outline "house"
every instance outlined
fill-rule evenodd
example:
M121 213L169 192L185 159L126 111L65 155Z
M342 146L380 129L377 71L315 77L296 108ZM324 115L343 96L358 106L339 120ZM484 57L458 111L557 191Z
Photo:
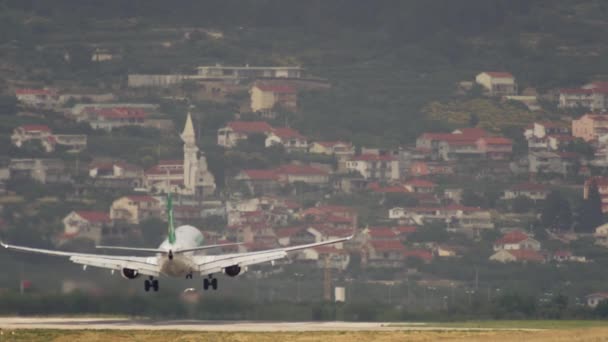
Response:
M367 267L376 268L403 268L406 257L405 252L406 250L403 244L398 240L388 240L386 241L380 240L370 241L365 244L363 248L362 264Z
M435 189L437 188L437 184L433 182L427 180L421 179L412 179L403 183L406 189L407 189L411 192L418 193L434 193Z
M321 246L319 247L305 249L298 253L297 260L306 262L311 261L319 268L329 268L343 271L346 270L350 262L350 255L346 250L337 248L333 246Z
M88 122L91 128L109 131L116 128L128 126L143 126L146 119L149 115L147 111L141 108L125 107L117 107L101 108L91 107L84 109L82 117L81 115L77 120Z
M593 309L597 307L600 303L608 300L608 292L599 292L597 293L593 293L586 296L586 302L588 307Z
M363 230L363 233L367 241L381 241L398 240L398 235L396 231L389 227L370 227Z
M421 249L407 249L403 251L403 253L406 263L411 260L414 259L419 260L425 263L430 263L434 258L434 256L432 252L427 250Z
M388 155L363 154L358 156L353 157L346 162L346 169L350 172L357 172L365 179L371 179L388 181L400 179L400 169L398 160L392 156Z
M445 161L462 158L478 158L482 156L482 152L478 148L477 141L483 137L489 136L487 132L479 128L465 128L456 130L451 133L424 133L416 139L416 148L422 150L429 151L431 159L441 159Z
M567 124L562 122L536 122L526 127L524 134L527 142L529 151L556 151L561 150L569 143L575 140L571 133L571 123Z
M48 126L44 125L25 125L15 128L11 137L11 140L14 145L21 148L26 141L36 141L40 143L42 147L47 153L55 151L57 145L65 147L69 152L79 152L85 149L87 145L87 135L67 134L53 134Z
M358 215L356 210L350 207L331 205L321 205L309 208L299 213L299 218L307 222L328 223L335 227L348 228L356 229L357 225Z
M539 242L531 237L527 234L519 230L515 230L504 235L498 240L494 243L493 247L494 251L507 250L527 250L540 251L541 247Z
M99 244L103 239L110 238L121 238L126 233L125 228L114 227L109 215L105 212L95 211L72 211L62 220L64 227L64 232L61 240L64 240L76 238L82 238L92 240L95 244Z
M548 188L541 184L533 183L521 183L513 186L509 188L504 191L503 199L510 200L515 199L519 197L526 197L532 200L536 201L541 200L545 200L549 192Z
M509 250L503 249L499 250L488 259L491 261L495 261L503 263L512 262L518 262L529 263L527 262L536 263L541 263L545 261L545 259L543 255L537 251L533 250Z
M145 195L132 195L130 196L125 196L115 200L112 204L110 210L110 218L113 220L123 221L130 224L139 224L143 221L149 218L161 218L162 210L160 201L153 197Z
M552 256L552 260L560 263L563 262L583 262L581 263L587 262L586 257L584 256L576 256L572 254L572 252L565 250L560 250L555 252Z
M9 168L11 177L13 180L18 179L25 180L30 179L44 184L51 183L68 183L72 181L70 174L65 171L65 165L63 161L59 159L52 159L30 158L18 159L14 158L10 160Z
M596 228L594 234L596 244L603 246L608 247L608 223L606 223Z
M289 128L274 128L267 136L265 140L265 146L268 147L275 145L280 145L284 147L287 152L308 152L308 141L306 137L301 134L296 130Z
M140 188L143 184L143 178L144 174L143 169L135 165L120 161L93 161L89 166L89 176L92 180L94 185L99 187L118 188Z
M578 157L577 153L567 152L557 152L537 151L533 151L528 154L528 172L534 174L542 173L549 174L558 174L562 176L566 176L573 173Z
M279 182L285 184L289 184L302 183L315 186L329 186L329 173L326 171L319 168L307 165L290 164L286 164L275 169Z
M45 152L52 152L54 148L51 129L45 125L23 125L14 129L11 138L12 144L18 147L22 147L25 142L32 141L36 141L40 143Z
M251 106L252 112L271 111L277 106L290 111L295 111L297 107L297 92L295 88L286 84L272 84L256 83L250 88Z
M302 226L300 227L293 227L276 229L275 232L278 242L281 246L287 246L300 245L314 243L317 241L317 236L308 229Z
M268 123L261 121L231 121L224 127L218 129L217 144L229 148L235 147L239 141L246 140L250 136L256 134L266 136L272 132L273 128Z
M27 107L31 107L45 109L51 109L56 106L59 100L59 96L55 90L49 89L17 89L15 92L15 96L20 103Z
M336 157L341 158L346 157L344 158L352 157L355 153L355 149L351 142L335 141L314 141L310 146L309 152L315 154L335 155Z
M197 67L197 75L203 78L219 79L238 80L272 78L277 78L281 79L286 78L292 78L296 79L301 78L304 70L301 66L296 66L224 66L220 64L209 66L201 66Z
M608 83L604 82L593 82L578 88L559 89L559 99L558 108L587 108L593 111L605 111L608 107Z
M581 117L572 121L572 135L577 138L580 138L588 142L591 141L596 140L600 137L608 133L608 115L600 114L586 114Z
M481 137L476 141L477 147L481 154L485 154L486 158L494 160L502 160L510 158L512 154L513 144L512 140L507 138L499 137Z
M450 175L454 174L454 162L437 162L417 161L410 164L409 173L411 176L418 177L428 176L445 175Z
M482 72L476 76L475 80L477 84L481 85L490 96L500 96L517 95L517 85L514 77L511 73L505 72L489 71L485 71L487 72Z
M243 170L236 175L234 179L247 187L252 194L261 194L276 193L280 189L279 176L275 170L269 170L250 169L246 170Z
M596 185L601 198L602 206L602 212L607 214L608 210L608 177L598 176L596 177L592 177L585 180L583 187L583 198L588 200L589 195L589 191L592 184Z

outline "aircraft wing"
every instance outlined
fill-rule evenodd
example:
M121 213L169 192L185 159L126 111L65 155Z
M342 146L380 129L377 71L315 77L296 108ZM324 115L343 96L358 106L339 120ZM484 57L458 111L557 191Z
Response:
M264 251L219 255L197 256L195 258L200 274L204 275L222 272L226 267L237 265L242 267L277 260L286 257L288 252L337 243L349 240L353 237L352 236L310 244L273 249Z
M144 275L157 276L161 273L156 257L113 256L109 255L92 254L84 253L76 253L61 251L35 248L12 245L0 242L0 245L5 248L11 250L58 256L69 257L70 261L83 265L121 271L124 267L135 270Z

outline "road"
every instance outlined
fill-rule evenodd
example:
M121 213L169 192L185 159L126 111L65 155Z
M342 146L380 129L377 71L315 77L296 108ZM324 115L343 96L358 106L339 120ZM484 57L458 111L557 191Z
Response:
M474 331L495 330L497 329L440 327L424 323L400 323L396 325L389 323L367 322L263 322L241 321L208 321L186 320L166 321L111 318L39 317L0 317L0 329L6 330L15 329L60 329L79 330L83 329L104 330L168 330L191 331L254 332L297 332L320 331L392 331L415 330L426 331L430 330L461 331ZM535 331L538 329L515 329L521 331Z

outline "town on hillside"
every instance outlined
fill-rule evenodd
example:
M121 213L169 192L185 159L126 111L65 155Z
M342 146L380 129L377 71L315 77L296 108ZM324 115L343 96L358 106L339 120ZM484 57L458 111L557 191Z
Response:
M448 312L452 306L474 311L489 307L510 293L525 293L538 307L551 306L567 294L570 307L589 313L608 297L608 284L604 275L608 262L608 77L599 69L578 77L560 75L548 84L501 60L476 63L473 72L455 57L438 69L432 67L434 53L456 47L441 39L442 47L428 46L428 57L404 42L398 55L368 56L347 65L344 52L323 54L292 52L304 47L291 42L293 32L261 33L245 26L232 30L190 27L150 30L151 40L128 50L103 29L84 50L61 46L63 35L31 49L52 55L61 68L11 67L0 53L0 140L0 238L4 241L63 250L92 252L98 244L155 248L167 233L167 194L172 194L175 225L191 225L202 231L205 244L230 244L209 253L251 252L318 242L354 235L350 241L295 252L273 269L253 267L242 275L257 299L349 301L365 288L371 299L399 308ZM76 291L99 294L109 290L101 284L71 279L54 286L65 293ZM273 290L256 285L259 279L282 279L293 282L288 289ZM290 47L274 51L273 42L255 45L252 38L266 35ZM142 29L134 22L117 20L115 30ZM414 109L406 107L400 97L420 98ZM528 39L537 48L550 43L535 36ZM559 46L564 55L582 53L577 48ZM12 57L18 41L0 48ZM442 77L432 70L459 69ZM0 294L12 285L0 281Z

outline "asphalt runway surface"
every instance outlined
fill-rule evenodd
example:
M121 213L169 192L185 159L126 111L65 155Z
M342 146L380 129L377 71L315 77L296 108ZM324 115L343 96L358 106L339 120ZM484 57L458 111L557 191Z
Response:
M497 329L440 327L424 323L400 323L396 324L372 322L275 322L241 321L209 321L187 320L165 321L137 319L105 318L52 317L0 317L0 329L4 330L19 329L35 329L98 330L162 330L232 332L299 332L322 331L396 331L411 330L422 331L426 330L463 331L480 331ZM538 329L516 329L520 331L526 330L534 331Z

